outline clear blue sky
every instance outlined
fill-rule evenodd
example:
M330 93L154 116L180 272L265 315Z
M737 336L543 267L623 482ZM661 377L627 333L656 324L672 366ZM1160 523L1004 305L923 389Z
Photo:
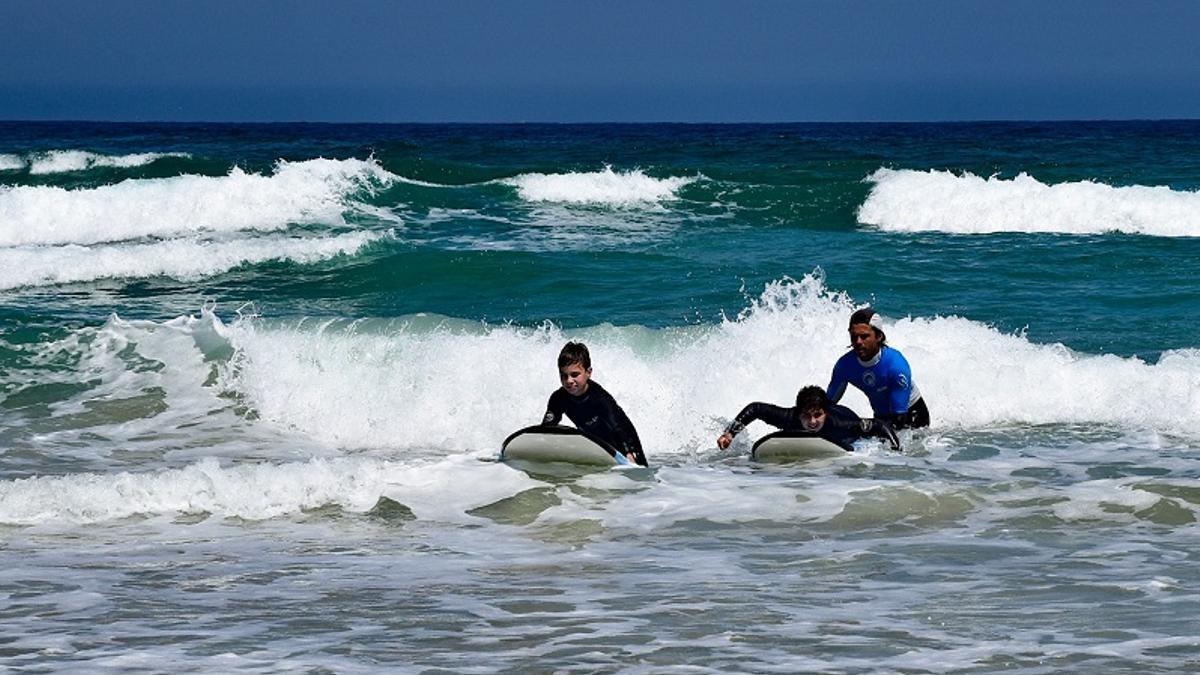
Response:
M1018 0L913 2L906 0L781 1L643 0L382 1L6 0L0 8L0 119L273 121L498 122L551 121L813 121L1200 118L1200 0L1140 1Z

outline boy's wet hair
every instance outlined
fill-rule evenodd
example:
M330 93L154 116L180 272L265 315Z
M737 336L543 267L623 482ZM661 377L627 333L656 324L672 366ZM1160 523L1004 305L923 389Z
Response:
M562 349L558 357L558 367L561 368L577 363L581 364L585 369L591 369L590 355L588 349L583 343L570 341Z
M798 393L796 399L796 408L801 412L808 412L814 410L827 410L830 404L830 402L825 391L821 387L814 385L803 387Z

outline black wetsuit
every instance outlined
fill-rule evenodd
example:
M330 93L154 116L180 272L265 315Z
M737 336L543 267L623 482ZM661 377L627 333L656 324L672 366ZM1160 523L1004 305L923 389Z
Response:
M931 422L930 412L923 398L917 399L909 408L907 412L894 415L888 420L894 429L917 428L928 427Z
M564 414L580 429L605 441L624 454L633 454L637 464L644 466L648 465L636 430L628 417L610 394L596 380L591 380L583 396L573 396L561 387L553 392L549 399L542 424L557 424Z
M899 441L895 433L887 423L876 419L863 419L847 407L831 404L826 411L826 419L821 429L815 435L834 443L849 451L853 451L853 441L872 436L888 441L894 451L899 449ZM755 402L746 406L727 427L726 432L735 436L753 421L759 420L783 430L792 431L807 431L802 424L799 411L796 407L785 408L761 402Z

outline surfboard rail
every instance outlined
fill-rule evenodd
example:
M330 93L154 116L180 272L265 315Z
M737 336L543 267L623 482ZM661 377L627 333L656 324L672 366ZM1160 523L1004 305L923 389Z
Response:
M598 437L573 427L562 425L534 425L517 430L509 435L502 444L500 459L545 462L562 462L578 464L603 465L629 464L628 460L612 446Z
M766 435L756 441L751 450L751 458L758 460L800 460L824 457L836 457L844 455L851 450L812 432L787 430L781 430Z

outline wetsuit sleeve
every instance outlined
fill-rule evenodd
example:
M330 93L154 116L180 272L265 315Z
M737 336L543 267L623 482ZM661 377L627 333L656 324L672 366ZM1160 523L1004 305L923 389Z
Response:
M835 403L840 400L844 393L848 383L848 379L843 366L844 357L836 362L833 369L830 382L826 389L826 394L831 403Z
M558 389L550 397L547 404L547 408L541 422L542 425L556 425L561 421L563 410L558 395Z
M781 429L788 427L792 420L792 409L777 406L761 402L753 402L746 406L742 410L728 426L725 431L732 436L738 435L749 424L754 421L759 420Z
M606 393L604 400L608 426L616 432L620 451L626 454L632 454L639 465L644 466L648 465L642 446L635 427L614 398Z
M912 392L912 376L910 367L905 358L898 353L894 353L894 360L889 385L890 408L893 415L903 415L907 413Z
M888 443L892 451L899 451L901 448L899 439L893 428L887 422L877 419L863 420L863 428L867 435L882 439Z
M851 450L854 441L862 438L871 437L879 438L889 443L893 450L899 450L900 446L898 438L890 425L883 421L876 419L863 419L851 410L843 406L831 406L827 413L827 419L819 435Z

